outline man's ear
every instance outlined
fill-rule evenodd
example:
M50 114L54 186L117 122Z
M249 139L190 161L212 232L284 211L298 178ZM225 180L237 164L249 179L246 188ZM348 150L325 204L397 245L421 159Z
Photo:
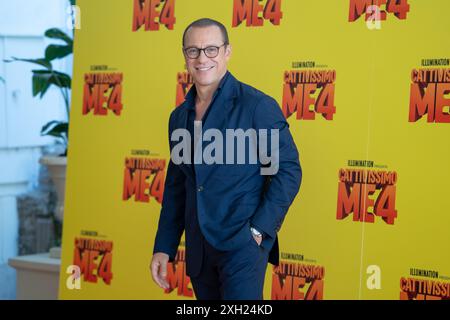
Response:
M186 60L185 51L184 53L184 48L182 47L181 49L183 58L185 61L184 65L184 69L187 70Z
M232 52L232 48L231 44L228 44L226 47L226 49L225 54L227 58L231 57Z

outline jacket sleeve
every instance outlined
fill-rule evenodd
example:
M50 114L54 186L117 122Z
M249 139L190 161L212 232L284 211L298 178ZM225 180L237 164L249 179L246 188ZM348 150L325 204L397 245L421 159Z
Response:
M296 196L300 187L302 176L302 171L299 160L299 154L295 143L289 130L289 126L276 101L272 98L268 96L264 96L256 105L253 118L255 128L258 133L260 129L266 129L268 133L267 138L268 146L267 150L271 152L270 156L274 155L276 145L272 146L271 141L271 129L278 129L278 134L279 138L278 143L278 170L272 174L266 177L267 183L263 197L250 222L257 229L263 232L265 237L263 241L262 246L273 244L289 208Z
M157 232L155 240L153 253L162 252L168 254L170 262L174 261L180 241L182 235L185 228L185 221L184 217L186 198L185 182L186 176L180 168L179 165L175 165L170 158L165 182L162 205L160 215ZM173 115L172 113L169 122L169 141L170 151L172 151L172 144L170 140L170 136L172 131Z

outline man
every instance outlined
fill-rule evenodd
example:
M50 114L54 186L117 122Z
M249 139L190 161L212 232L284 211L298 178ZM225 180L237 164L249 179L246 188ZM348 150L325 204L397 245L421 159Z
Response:
M295 144L289 131L287 123L276 101L263 93L236 80L226 68L232 52L226 28L219 22L209 19L201 19L189 24L183 35L183 52L187 69L193 79L194 84L186 96L186 100L172 112L169 122L169 141L171 153L165 185L162 207L150 269L154 280L161 288L168 288L167 276L167 263L174 261L181 236L185 232L187 274L190 278L197 299L262 299L265 274L268 261L277 266L279 258L277 234L286 214L300 187L302 173ZM276 144L278 155L275 174L262 175L260 168L267 167L267 163L249 164L208 164L192 161L175 165L172 154L175 144L172 134L179 129L189 130L191 139L190 144L197 150L196 126L200 125L204 130L215 129L219 133L231 129L276 131ZM189 161L195 159L191 152Z

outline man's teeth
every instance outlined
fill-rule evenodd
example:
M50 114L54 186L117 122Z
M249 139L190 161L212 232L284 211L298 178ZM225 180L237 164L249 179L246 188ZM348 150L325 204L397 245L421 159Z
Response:
M197 70L204 71L211 69L213 67L206 67L202 68L197 68Z

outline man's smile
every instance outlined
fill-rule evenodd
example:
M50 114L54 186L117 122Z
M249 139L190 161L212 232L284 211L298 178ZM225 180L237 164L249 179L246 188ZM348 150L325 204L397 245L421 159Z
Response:
M195 69L198 71L207 71L215 67L213 66L209 66L211 67L196 67Z

